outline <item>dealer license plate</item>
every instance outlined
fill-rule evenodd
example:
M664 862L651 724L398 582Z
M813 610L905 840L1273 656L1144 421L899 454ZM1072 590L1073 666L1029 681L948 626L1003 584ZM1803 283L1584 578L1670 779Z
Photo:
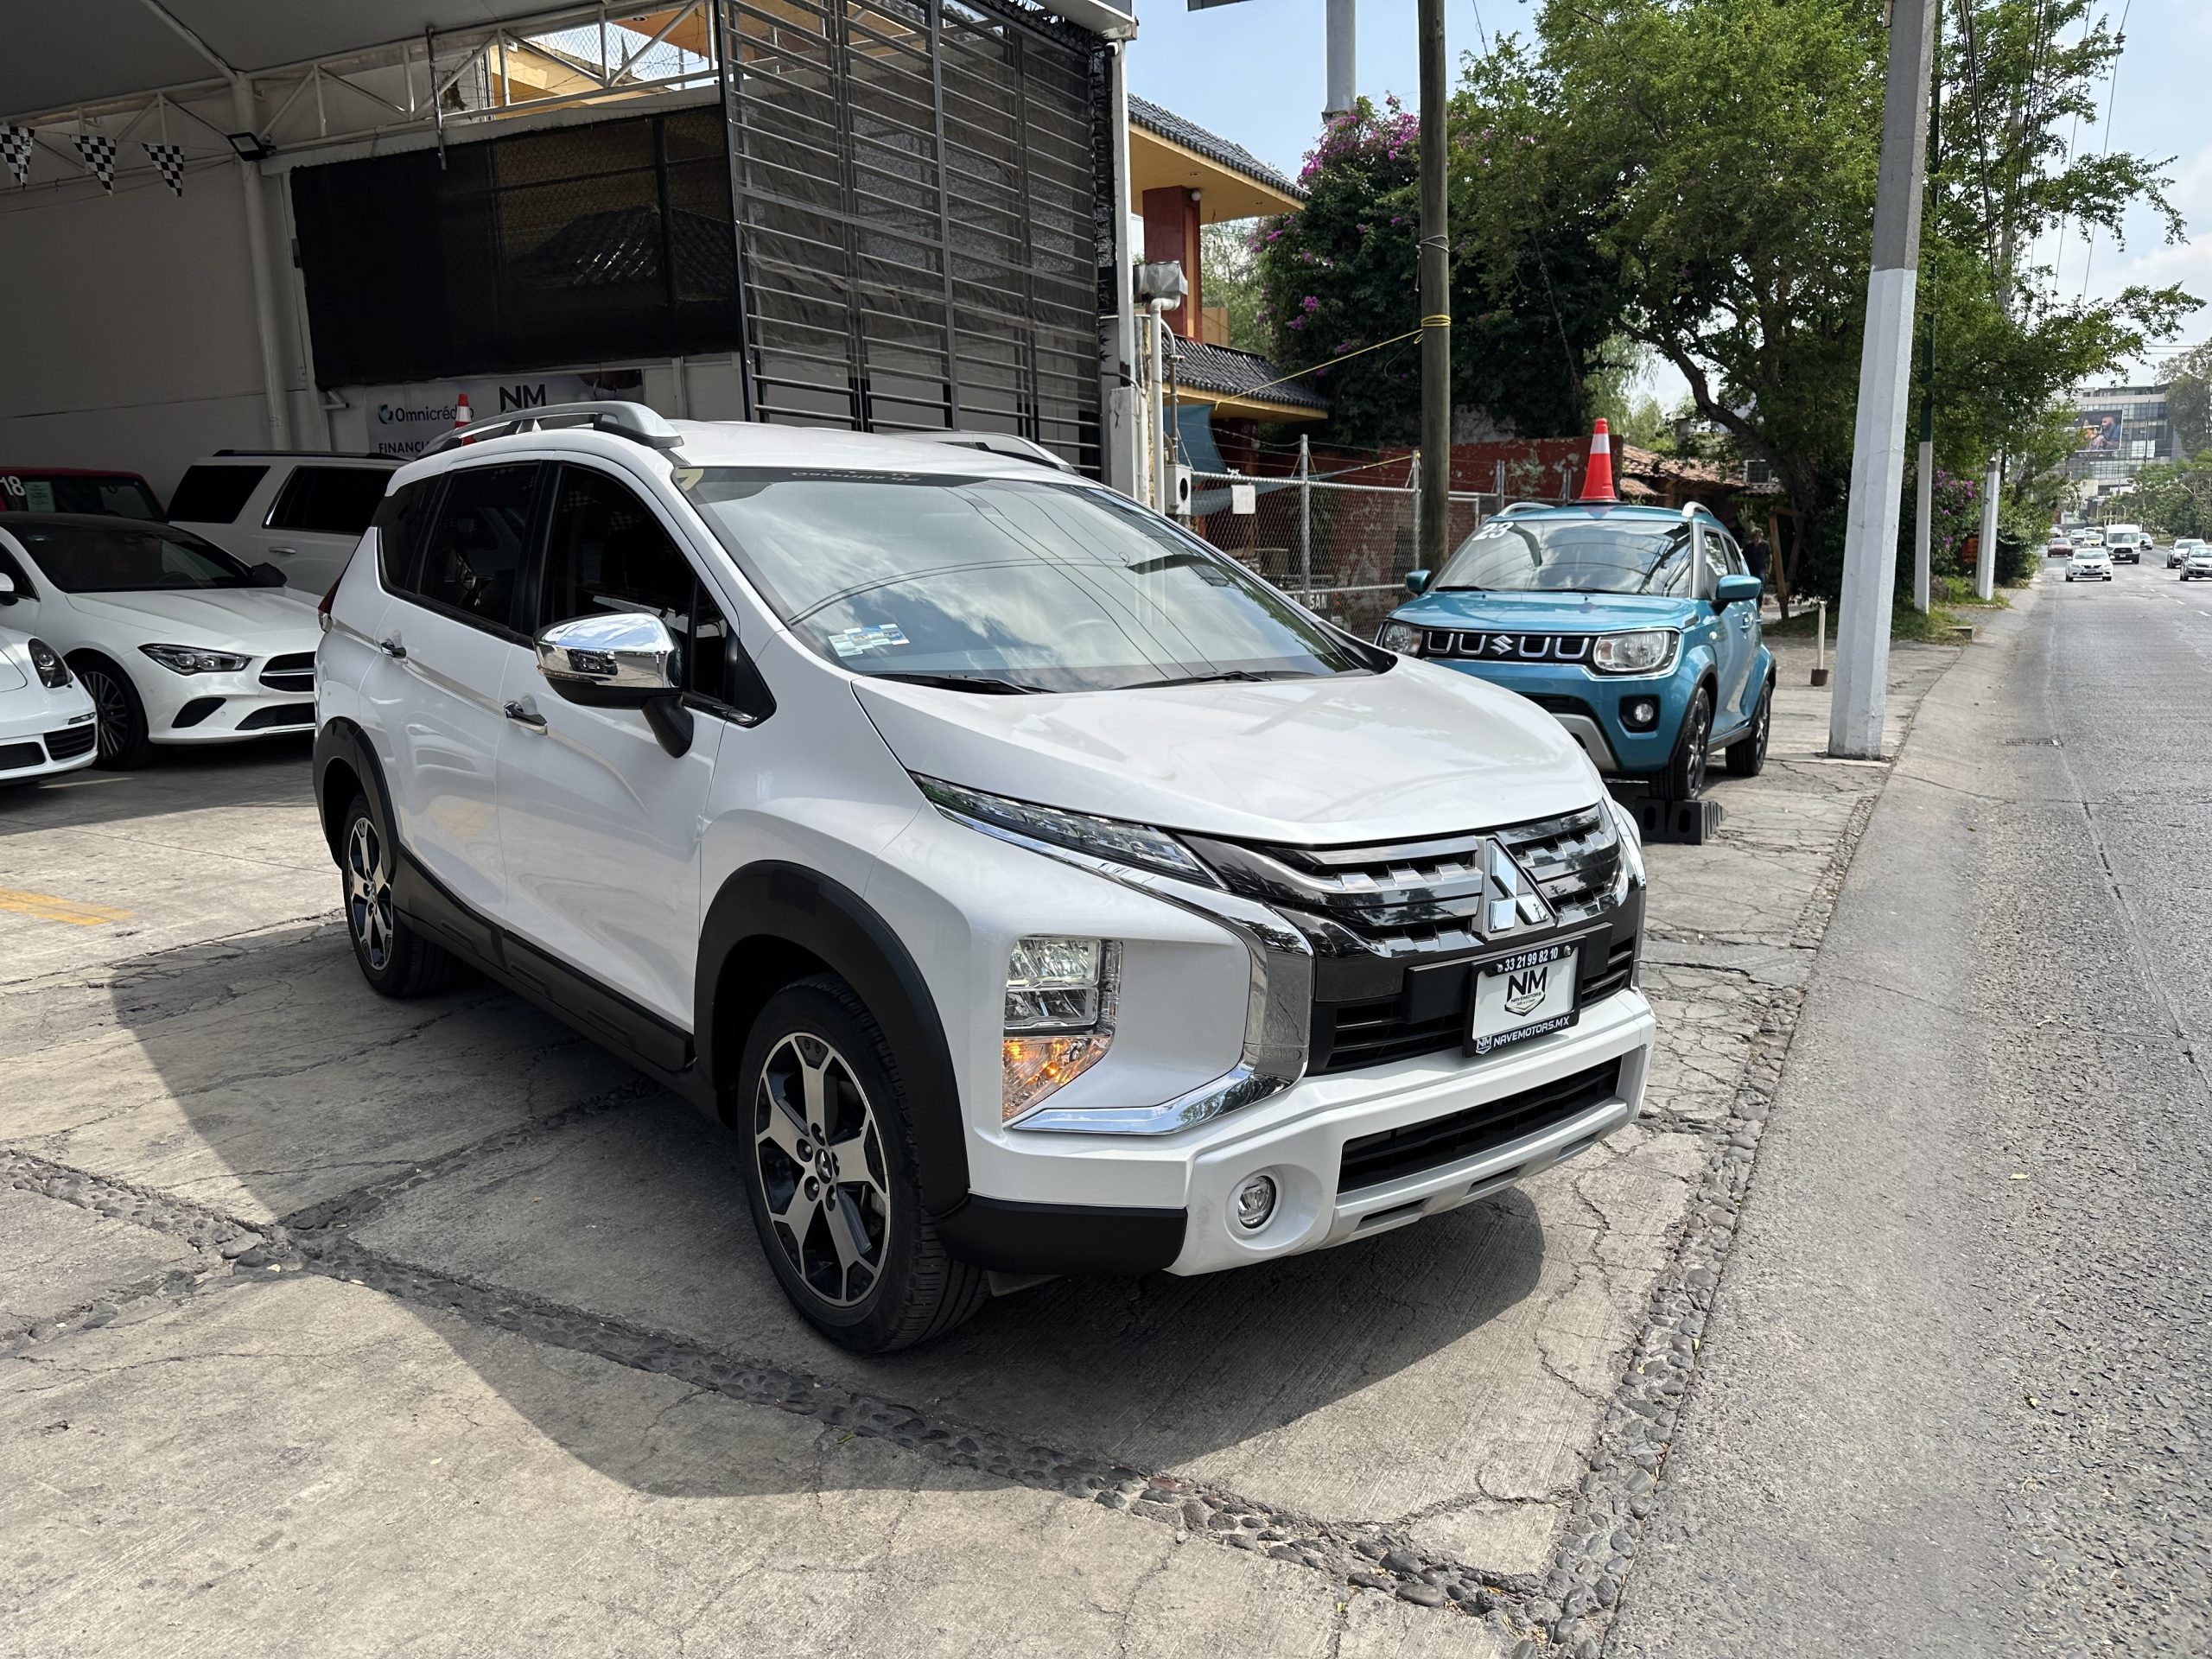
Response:
M1576 943L1558 943L1529 949L1483 965L1477 973L1467 1048L1477 1055L1568 1027L1576 1021L1579 951Z

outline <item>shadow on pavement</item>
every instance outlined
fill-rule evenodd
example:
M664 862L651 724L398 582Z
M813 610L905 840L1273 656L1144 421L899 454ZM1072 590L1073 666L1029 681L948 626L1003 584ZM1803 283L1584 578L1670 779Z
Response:
M1402 1495L1382 1471L1434 1470L1471 1424L1516 1408L1498 1343L1471 1344L1465 1363L1421 1363L1533 1301L1547 1243L1535 1204L1520 1191L1338 1250L1205 1279L1062 1280L995 1301L963 1331L904 1355L863 1360L823 1342L791 1313L759 1254L729 1135L556 1022L477 980L442 997L402 1004L375 997L359 980L342 928L328 924L278 929L144 957L119 971L111 995L118 1065L94 1084L105 1110L52 1153L250 1219L337 1213L351 1242L390 1260L674 1336L734 1357L772 1363L1065 1452L1192 1473L1277 1503L1397 1503ZM438 1317L427 1322L501 1395L555 1441L608 1475L695 1494L747 1491L747 1470L715 1459L641 1460L633 1438L611 1443L583 1406L574 1365ZM372 1205L343 1201L466 1148L477 1150Z
M207 807L300 806L311 804L311 737L291 735L207 747L156 747L145 766L120 772L92 766L34 783L0 789L0 832L118 823Z

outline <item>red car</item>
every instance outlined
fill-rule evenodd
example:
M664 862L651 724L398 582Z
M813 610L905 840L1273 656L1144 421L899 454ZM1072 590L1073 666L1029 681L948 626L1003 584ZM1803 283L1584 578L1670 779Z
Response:
M0 512L23 512L85 513L121 517L161 522L164 517L161 503L142 476L132 473L62 467L0 467Z

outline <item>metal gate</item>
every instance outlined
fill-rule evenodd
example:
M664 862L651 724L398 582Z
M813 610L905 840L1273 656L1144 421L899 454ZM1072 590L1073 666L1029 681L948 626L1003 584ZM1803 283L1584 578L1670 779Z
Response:
M1093 37L985 0L723 0L723 97L744 277L748 395L756 417L878 430L958 428L1013 432L1040 441L1094 474L1099 467L1098 226L1101 200L1116 187L1098 175L1099 74Z

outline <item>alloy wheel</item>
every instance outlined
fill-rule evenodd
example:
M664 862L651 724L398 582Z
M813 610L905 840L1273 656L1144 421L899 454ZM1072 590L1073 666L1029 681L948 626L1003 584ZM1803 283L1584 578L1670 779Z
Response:
M1763 764L1767 754L1770 739L1772 709L1772 687L1770 683L1762 694L1758 707L1754 754L1758 763Z
M881 1129L867 1095L843 1055L821 1038L800 1031L782 1038L763 1064L756 1094L754 1128L761 1190L776 1237L799 1279L826 1305L845 1308L863 1300L880 1281L889 1236L892 1200Z
M97 748L99 759L112 760L123 751L129 741L131 721L130 707L124 690L111 675L98 667L79 671L79 677L95 706Z
M1688 746L1687 775L1689 798L1694 799L1702 794L1706 784L1709 760L1708 750L1711 739L1711 715L1707 705L1700 696L1694 702L1690 714L1691 726L1684 739Z
M381 973L390 962L394 936L394 916L390 882L376 826L368 817L355 818L348 837L345 862L346 906L349 925L371 969Z

